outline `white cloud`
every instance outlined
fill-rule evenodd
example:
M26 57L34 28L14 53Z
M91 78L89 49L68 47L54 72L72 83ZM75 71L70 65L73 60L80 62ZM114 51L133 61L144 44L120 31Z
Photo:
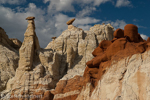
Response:
M74 21L74 25L84 25L97 23L101 20L90 17L86 17L84 18L77 18L75 22Z
M146 29L147 27L139 25L135 25L139 28L143 28Z
M46 3L49 2L48 11L48 12L53 13L56 11L59 12L59 11L70 12L75 12L74 4L76 4L84 10L81 12L86 11L83 9L87 9L87 5L91 6L90 7L89 9L94 8L96 6L98 6L104 3L112 1L113 0L45 0L42 2Z
M88 16L97 9L94 7L92 7L86 6L83 10L79 11L76 15L76 17L83 17Z
M6 3L11 4L18 4L26 2L26 0L0 0L0 4L8 4Z
M50 1L51 0L43 0L44 3L46 3Z
M132 6L131 2L128 0L117 0L116 4L116 8L117 7L130 6Z
M76 18L76 20L73 24L78 27L83 29L84 30L90 30L88 29L93 26L90 24L95 24L101 21L98 19L97 19L90 17L85 17L83 18Z
M105 3L109 1L112 1L110 0L94 0L94 4L95 6L99 6L100 4Z
M74 0L49 0L49 4L48 9L49 12L56 11L62 11L66 12L71 11L69 12L74 12L75 10L72 4ZM45 0L44 3L48 2L48 0Z
M94 6L98 6L102 4L113 0L74 0L76 3L81 4L86 4L84 5L90 4Z
M119 28L124 29L124 27L127 23L123 20L118 20L118 19L115 21L110 21L112 20L104 21L101 23L106 23L106 24L110 23L115 29Z
M78 27L84 30L88 30L93 26L91 25L78 25Z
M143 39L147 40L148 36L143 34L140 34Z
M137 19L133 19L133 22L138 22L140 20Z

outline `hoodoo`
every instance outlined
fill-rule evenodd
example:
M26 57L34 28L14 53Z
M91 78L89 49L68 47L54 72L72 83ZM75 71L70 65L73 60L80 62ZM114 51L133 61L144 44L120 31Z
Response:
M38 39L35 32L35 26L34 21L35 17L27 17L26 20L28 20L28 24L27 29L24 35L25 37L22 45L20 49L19 50L20 59L19 60L19 69L22 70L27 70L27 71L32 69L33 65L33 60L35 59L33 59L35 55L35 51L39 49L40 49L40 48L39 44Z

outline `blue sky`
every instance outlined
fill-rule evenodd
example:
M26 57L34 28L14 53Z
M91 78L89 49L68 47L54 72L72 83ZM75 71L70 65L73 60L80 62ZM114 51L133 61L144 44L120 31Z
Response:
M86 0L0 0L0 27L4 28L4 29L10 38L17 38L22 41L24 37L24 33L27 27L28 22L24 19L29 16L35 16L36 33L39 39L39 40L41 47L45 47L51 40L51 37L55 36L59 36L62 32L63 31L67 29L67 27L66 22L72 18L76 18L75 22L73 24L78 27L83 28L81 29L87 30L95 24L110 23L115 29L119 28L123 29L126 24L134 24L138 26L139 30L139 32L144 39L147 39L147 37L150 37L150 31L149 33L150 25L150 19L149 21L150 15L149 11L150 9L150 5L149 7L150 1L148 0L143 0L145 1L139 0Z

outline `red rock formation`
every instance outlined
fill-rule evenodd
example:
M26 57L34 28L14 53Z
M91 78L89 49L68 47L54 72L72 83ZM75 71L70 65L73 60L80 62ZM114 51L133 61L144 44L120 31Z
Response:
M138 38L138 27L132 24L127 24L124 28L124 36L128 37L128 39L132 42L137 42L135 43L140 42Z
M150 37L148 37L147 42L150 42Z
M107 48L108 47L112 44L112 42L108 40L104 40L100 42L99 47L103 49L105 51Z
M93 56L95 57L102 54L103 53L103 49L99 47L97 47L92 53Z
M120 29L118 29L113 33L115 34L113 34L115 38L123 38L124 36L124 30Z
M126 57L131 56L134 54L141 53L145 52L149 47L150 49L150 43L147 42L150 42L150 38L146 41L143 40L138 32L138 27L132 24L129 24L124 27L124 30L120 29L117 29L114 33L114 38L112 41L104 40L99 44L99 45L92 53L95 58L94 58L86 63L87 65L86 69L85 69L83 77L81 77L77 76L72 79L71 79L66 82L59 82L55 90L54 90L56 94L63 93L65 93L73 90L77 90L81 91L82 87L88 82L89 82L92 84L91 89L91 93L97 85L99 80L102 78L103 74L105 74L111 63L111 61L117 61ZM53 99L56 100L75 100L77 96L78 95L75 95L71 96L59 99Z

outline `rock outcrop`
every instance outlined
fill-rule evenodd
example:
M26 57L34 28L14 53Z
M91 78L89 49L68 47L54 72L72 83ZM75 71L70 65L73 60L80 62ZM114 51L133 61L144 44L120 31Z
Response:
M0 26L0 92L4 90L6 87L6 85L9 79L13 77L14 77L16 68L18 67L18 62L19 58L18 51L14 48L14 44L13 43L8 37L5 31Z
M51 91L51 92L56 95L57 93L58 95L64 93L64 96L66 92L72 91L77 89L77 91L73 92L75 94L75 95L64 98L62 99L68 100L74 96L76 97L82 88L83 84L85 84L84 79L82 78L84 70L86 66L86 62L90 60L95 56L91 54L101 41L106 40L112 40L113 36L113 27L109 24L106 25L96 25L92 27L91 27L89 31L84 31L74 26L70 29L67 30L63 32L61 36L56 39L55 46L55 51L57 51L60 55L65 54L65 55L67 59L62 62L67 62L67 69L69 69L67 73L57 84L55 91ZM52 48L53 46L52 42L46 47L48 48ZM66 44L63 46L58 46L61 44ZM75 52L76 56L72 56ZM60 41L59 43L56 41ZM70 93L71 94L73 93L72 92ZM62 50L64 51L59 51ZM72 65L74 66L69 66ZM72 63L73 61L73 65ZM62 49L63 48L65 49ZM72 60L69 60L70 59ZM74 79L76 80L73 80Z
M55 96L54 95L54 100L67 100L65 99L74 100L108 100L106 99L113 100L140 100L147 98L147 100L149 99L147 88L148 86L148 80L145 79L148 78L148 63L149 55L147 56L142 56L149 54L149 50L150 46L148 41L144 41L138 33L138 29L135 25L129 24L125 26L124 30L120 29L117 29L114 33L114 39L110 41L108 40L103 40L96 49L92 53L95 58L94 58L86 63L88 65L85 69L83 77L79 76L76 76L71 79L64 81L60 80L57 84L56 88L52 92ZM142 78L143 80L144 78L146 83L142 83ZM143 65L144 69L142 67ZM144 75L141 74L143 73Z
M82 77L85 68L86 66L86 62L92 59L93 57L93 55L91 53L98 45L102 40L112 40L113 36L114 29L113 28L110 24L106 25L96 25L92 27L91 27L89 31L85 31L72 25L72 28L70 29L65 30L61 35L51 42L50 42L46 48L47 49L54 49L52 50L56 52L61 56L60 58L61 64L59 68L60 68L60 76L62 77L66 72L68 69L67 75L62 79L65 80L73 77L76 75L81 75Z
M98 82L97 85L92 93L91 93L90 89L91 83L87 83L80 93L76 99L77 100L148 100L150 99L149 94L149 68L150 62L149 64L150 58L150 51L147 51L142 54L135 54L129 57L127 57L119 61L114 61L111 63L111 67L109 68Z
M21 41L15 38L10 38L10 39L13 43L13 45L14 43L13 48L15 48L18 52L20 48L21 47L22 43Z
M41 48L40 47L38 39L36 35L34 21L35 17L29 17L25 19L28 20L28 24L27 29L24 35L24 39L23 43L16 39L9 39L4 30L0 27L0 57L1 55L0 64L0 99L3 100L66 100L149 100L150 98L149 93L150 89L149 82L150 46L150 38L147 39L147 41L143 39L138 32L138 27L132 24L129 24L124 27L124 29L117 29L115 32L113 27L109 24L95 25L91 27L89 31L85 31L72 25L75 19L72 19L67 22L68 29L63 32L59 37L52 37L52 41L49 43L45 49ZM18 50L19 48L19 53L20 59L18 56Z
M28 98L25 96L29 95L34 97L35 95L40 97L41 100L53 99L53 95L51 89L55 88L57 82L62 78L63 83L64 82L71 78L72 78L76 75L83 76L84 70L86 66L86 62L90 60L94 57L91 53L98 45L102 40L112 40L113 38L113 34L114 30L112 26L110 24L106 25L96 25L93 27L88 31L83 31L83 30L72 25L68 25L68 29L63 32L59 37L53 37L52 40L45 49L40 48L38 41L38 39L35 32L34 17L28 17L27 19L29 24L25 33L25 37L21 47L19 50L20 57L19 62L19 66L16 71L15 77L14 77L8 81L7 85L7 89L1 93L2 97L2 100L5 99L10 96L13 97L11 100L17 100L22 98L14 97L15 95L19 96L19 95L23 96L22 100ZM30 98L30 100L34 99L35 100L40 99L35 97L36 98ZM69 73L65 76L63 76L67 73Z
M35 58L36 54L36 50L39 50L40 48L37 36L36 35L35 30L34 19L36 18L32 17L25 18L28 20L28 26L26 31L24 35L25 37L22 45L20 49L19 50L20 59L19 60L19 70L31 70L33 67L33 61L36 57Z

